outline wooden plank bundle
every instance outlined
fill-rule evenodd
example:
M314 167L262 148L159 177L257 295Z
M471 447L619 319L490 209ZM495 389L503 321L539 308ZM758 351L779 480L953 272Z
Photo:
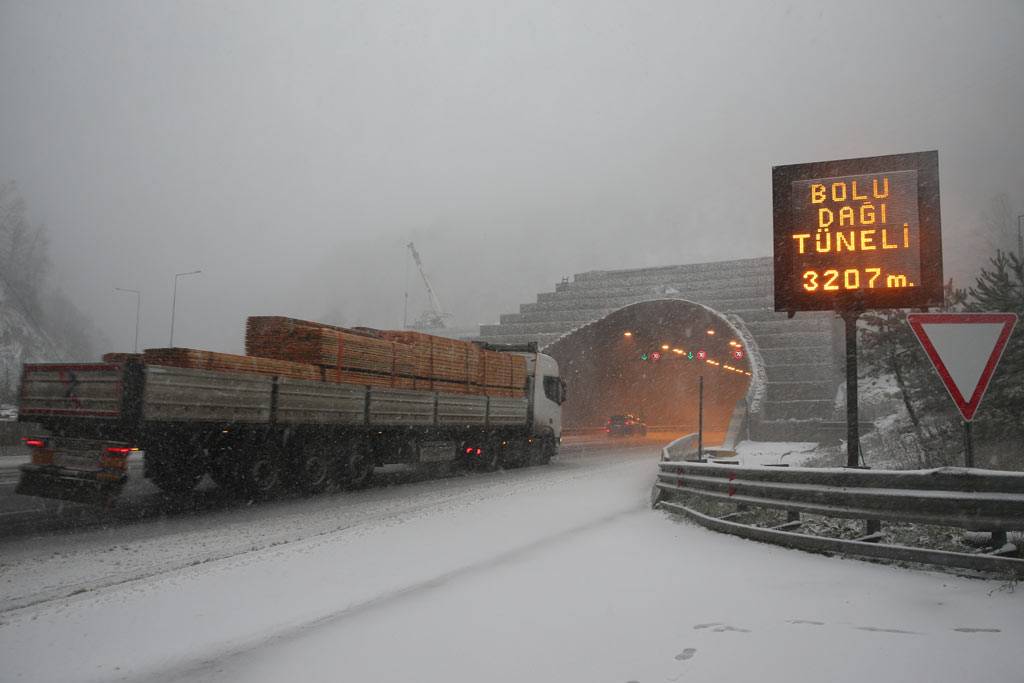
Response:
M415 362L413 350L410 346L352 330L295 319L275 316L256 316L247 318L246 331L246 355L296 361L334 369L334 381L346 372L366 373L396 378L412 379L415 375Z
M274 316L255 316L246 319L246 356L183 348L165 348L147 349L144 354L109 353L103 356L104 361L122 363L134 358L147 364L226 372L266 374L306 380L495 397L525 397L526 363L522 356L485 350L474 343L411 331L384 331L367 328L349 329L291 318Z
M471 342L441 337L413 331L378 331L383 338L407 343L415 349L417 378L424 378L433 382L433 386L461 384L468 388L468 393L515 397L525 396L526 368L525 358L518 355L486 350ZM437 390L449 391L453 389L446 388Z
M148 365L166 366L226 372L235 372L277 375L298 379L319 381L323 379L323 372L321 368L314 365L288 361L183 348L157 348L144 350L143 362Z
M439 382L469 385L479 385L480 349L474 344L460 340L445 338L413 331L378 331L382 338L408 345L413 350L415 361L415 377Z
M136 361L141 362L143 358L143 354L137 353L113 352L109 353L103 354L102 359L103 363L122 364L131 361Z

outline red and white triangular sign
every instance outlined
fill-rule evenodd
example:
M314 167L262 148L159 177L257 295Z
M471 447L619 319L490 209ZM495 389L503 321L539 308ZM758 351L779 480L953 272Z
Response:
M972 421L1017 321L1016 313L910 313L907 320L965 420Z

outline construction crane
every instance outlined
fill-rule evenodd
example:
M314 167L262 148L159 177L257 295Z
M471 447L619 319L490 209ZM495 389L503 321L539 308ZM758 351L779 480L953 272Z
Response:
M419 254L413 242L408 242L407 246L415 263L426 289L431 308L430 312L425 310L411 327L424 330L433 329L443 329L447 326L445 322L451 315L444 312L439 299L429 280L424 268Z

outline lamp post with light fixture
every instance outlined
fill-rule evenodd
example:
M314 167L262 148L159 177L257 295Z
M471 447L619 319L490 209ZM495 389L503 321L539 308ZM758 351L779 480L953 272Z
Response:
M135 333L133 353L138 353L138 347L139 325L141 301L141 293L139 290L115 287L115 291L133 293L137 296L137 301L135 323Z
M176 273L174 277L174 285L172 299L172 309L170 325L170 330L169 347L173 347L173 339L175 315L176 303L176 290L179 277L201 274L201 270L180 273Z

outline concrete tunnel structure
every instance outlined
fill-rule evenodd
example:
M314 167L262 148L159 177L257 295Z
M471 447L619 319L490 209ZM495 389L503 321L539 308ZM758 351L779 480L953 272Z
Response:
M536 302L521 305L518 313L500 315L500 324L480 326L480 340L496 343L535 342L558 360L569 389L569 399L563 407L566 428L597 427L613 413L643 413L649 424L678 422L684 429L696 424L696 362L638 360L643 349L664 353L663 346L696 352L707 329L716 328L715 342L704 342L711 360L728 362L750 376L729 371L705 372L706 428L722 431L728 423L732 438L811 441L839 438L845 433L842 402L836 400L844 376L842 323L831 312L799 313L793 318L773 310L773 259L756 258L653 268L580 273L557 284L554 291L539 293ZM730 340L741 343L745 359L736 363L728 353ZM633 332L633 359L625 350L625 331Z
M569 388L570 400L563 405L563 421L569 427L594 427L603 426L609 415L628 413L640 415L649 426L677 427L685 432L697 432L700 408L700 382L703 377L703 424L708 443L722 443L737 405L747 396L753 377L743 334L711 309L689 301L666 299L631 304L561 337L544 349L558 361L561 372Z

